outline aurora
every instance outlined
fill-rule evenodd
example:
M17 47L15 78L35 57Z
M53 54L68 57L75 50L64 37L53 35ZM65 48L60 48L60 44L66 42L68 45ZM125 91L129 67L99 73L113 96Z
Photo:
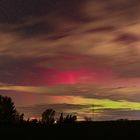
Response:
M72 0L68 1L62 0L33 0L17 2L17 0L6 0L0 2L0 33L0 94L3 95L10 96L14 101L19 111L24 112L26 117L39 117L40 112L45 108L52 107L58 111L58 113L62 112L71 113L76 113L80 119L84 119L85 116L90 116L93 109L95 110L96 120L110 120L121 118L140 119L140 34L140 2L137 0L119 0L115 1L93 0ZM95 108L91 108L93 104Z

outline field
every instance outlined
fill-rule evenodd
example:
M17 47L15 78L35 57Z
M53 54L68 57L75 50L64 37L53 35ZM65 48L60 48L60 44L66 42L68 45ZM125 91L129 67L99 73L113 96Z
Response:
M22 139L26 140L35 139L41 140L42 139L61 139L69 139L71 140L76 139L80 140L78 139L92 140L90 139L96 140L100 139L109 140L117 139L118 140L123 139L125 140L129 138L134 139L132 140L139 139L140 133L140 121L109 121L107 122L79 122L72 124L59 124L47 126L47 125L28 125L8 126L1 126L0 131L1 137L3 137L3 140L8 139L18 139L18 140Z

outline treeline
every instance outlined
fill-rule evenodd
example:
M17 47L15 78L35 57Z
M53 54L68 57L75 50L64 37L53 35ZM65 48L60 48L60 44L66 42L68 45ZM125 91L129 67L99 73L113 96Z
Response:
M24 115L23 113L19 113L16 108L14 104L14 103L11 98L6 96L1 96L0 94L0 124L5 124L3 125L9 124L7 125L12 124L39 124L43 125L46 124L51 125L55 123L61 124L66 123L73 123L77 120L77 116L75 115L69 115L71 114L64 116L62 112L58 120L55 120L56 111L52 109L46 109L41 115L41 120L34 119L30 120L29 119L27 120L24 119Z

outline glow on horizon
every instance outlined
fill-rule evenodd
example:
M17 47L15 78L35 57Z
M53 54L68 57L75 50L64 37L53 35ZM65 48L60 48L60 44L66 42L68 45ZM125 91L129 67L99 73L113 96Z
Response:
M73 104L88 105L93 105L93 104L95 105L95 109L103 109L101 110L108 109L121 109L136 110L140 110L140 103L138 102L132 102L124 100L115 101L107 99L93 99L89 98L75 97L70 97L70 99L65 102Z
M46 95L51 97L52 99L51 98L52 103L63 103L72 104L87 105L91 105L93 104L98 106L95 106L95 109L121 109L136 110L140 110L140 103L138 102L134 102L123 100L114 101L109 99L106 99L86 98L78 96L65 96L67 95L60 96L62 95L56 96L57 95L51 96L51 94ZM16 86L2 86L1 85L0 90L12 91L10 90L24 92L41 93L45 93L50 90L48 89L50 88L44 87L32 87ZM124 90L122 89L123 92L128 90ZM63 87L62 90L60 91L63 91ZM118 91L120 90L119 88Z

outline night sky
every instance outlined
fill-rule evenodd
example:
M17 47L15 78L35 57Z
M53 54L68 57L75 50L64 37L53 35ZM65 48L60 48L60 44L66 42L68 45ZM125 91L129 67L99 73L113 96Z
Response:
M107 120L124 118L133 119L140 119L140 0L0 0L0 94L12 97L18 110L24 113L26 118L31 117L39 117L42 112L47 108L53 108L58 112L73 113L78 115L79 120L84 118L85 116L92 117L92 106L94 103L95 109L95 120Z

